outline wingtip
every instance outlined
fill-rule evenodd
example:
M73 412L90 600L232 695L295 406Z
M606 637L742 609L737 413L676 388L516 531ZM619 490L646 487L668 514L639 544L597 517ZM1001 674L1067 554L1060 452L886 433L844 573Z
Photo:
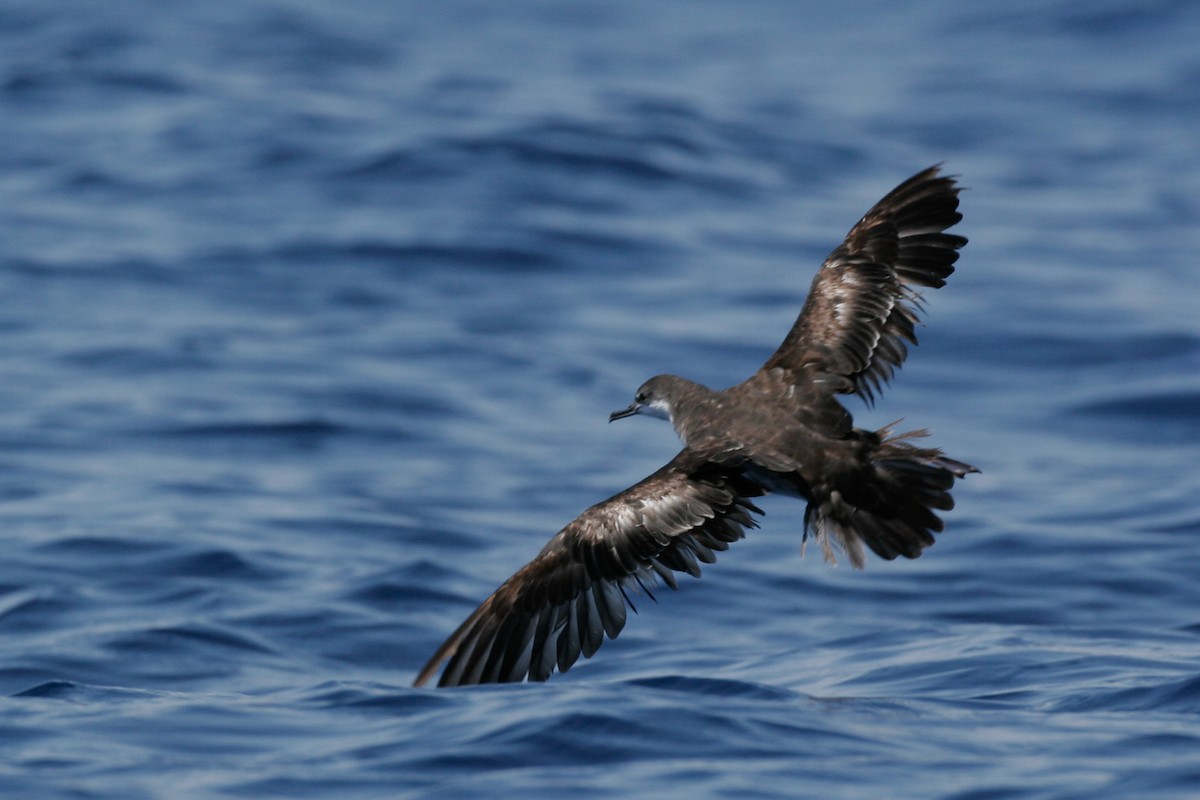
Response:
M440 649L425 665L418 674L412 684L412 688L423 688L433 678L437 675L449 653L443 653Z

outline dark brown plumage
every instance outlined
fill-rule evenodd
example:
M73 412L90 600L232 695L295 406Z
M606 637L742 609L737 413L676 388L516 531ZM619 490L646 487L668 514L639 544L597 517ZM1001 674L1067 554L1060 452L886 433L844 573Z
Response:
M631 588L649 593L656 578L675 589L675 571L700 576L699 562L708 563L756 524L754 498L774 491L807 500L805 538L812 534L829 560L839 548L857 568L863 565L863 544L885 559L917 557L944 525L934 511L953 508L952 483L976 469L911 441L924 434L857 430L835 395L854 393L870 404L907 356L907 344L915 344L920 297L914 287L942 287L967 239L943 232L960 220L957 185L934 166L914 176L889 193L855 225L818 271L800 315L779 348L753 376L728 390L716 391L676 376L657 376L644 383L630 407L611 415L610 420L640 413L669 418L686 446L670 462L638 484L586 510L550 540L537 557L506 581L436 651L414 682L420 687L446 662L439 686L547 679L556 667L563 672L623 629Z

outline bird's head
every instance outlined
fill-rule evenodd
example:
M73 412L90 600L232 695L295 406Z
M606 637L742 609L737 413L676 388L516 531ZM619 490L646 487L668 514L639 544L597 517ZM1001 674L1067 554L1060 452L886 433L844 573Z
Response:
M626 408L613 412L609 417L610 422L623 418L639 414L656 417L670 421L672 417L671 390L674 381L680 380L673 376L659 375L645 382L638 390L635 395L634 402Z

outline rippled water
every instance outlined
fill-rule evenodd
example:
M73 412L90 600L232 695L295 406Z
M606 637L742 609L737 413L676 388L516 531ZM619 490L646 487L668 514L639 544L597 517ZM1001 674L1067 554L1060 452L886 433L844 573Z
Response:
M1200 267L1200 9L1190 4L1027 2L1011 4L564 3L8 2L0 7L0 513L5 555L0 571L0 795L45 798L371 797L1192 798L1200 791ZM936 444L984 470L963 483L940 542L917 562L873 562L861 573L800 556L801 504L769 497L763 526L695 580L640 606L622 637L550 684L435 691L408 688L423 660L475 605L579 511L647 474L676 452L670 428L647 419L605 424L646 376L669 370L721 387L751 373L787 331L819 260L877 197L917 169L941 160L967 184L964 259L948 288L931 294L922 344L873 412L851 403L860 424L931 426Z

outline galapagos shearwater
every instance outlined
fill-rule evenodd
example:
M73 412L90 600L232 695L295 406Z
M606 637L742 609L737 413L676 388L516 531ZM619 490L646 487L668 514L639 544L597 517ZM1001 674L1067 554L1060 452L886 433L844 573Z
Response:
M839 549L854 567L863 567L864 546L885 559L918 557L944 527L936 512L952 509L952 484L977 469L915 442L927 432L894 433L889 427L874 431L858 429L836 396L855 393L869 405L906 357L923 303L916 287L943 287L967 238L944 232L960 221L957 183L934 165L898 185L859 220L818 270L803 308L783 342L758 371L741 383L719 391L671 374L651 378L638 389L631 405L610 415L610 421L640 414L668 419L685 445L673 459L644 480L587 510L551 538L539 554L488 597L437 650L417 676L414 686L426 684L445 662L438 686L548 679L556 668L564 672L623 630L631 590L649 591L656 578L676 589L675 572L700 576L699 562L710 563L755 524L753 498L776 492L806 500L803 541L812 535L829 561Z

